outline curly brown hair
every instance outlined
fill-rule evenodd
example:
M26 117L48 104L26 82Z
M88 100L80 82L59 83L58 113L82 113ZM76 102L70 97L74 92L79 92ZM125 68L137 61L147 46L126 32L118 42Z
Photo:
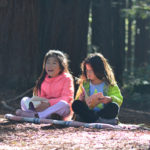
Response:
M82 81L87 80L86 68L86 64L90 64L97 78L106 82L111 85L115 85L116 83L116 81L112 68L105 57L100 53L92 53L90 54L85 58L81 64L81 67L82 73L80 77L80 82L84 82Z

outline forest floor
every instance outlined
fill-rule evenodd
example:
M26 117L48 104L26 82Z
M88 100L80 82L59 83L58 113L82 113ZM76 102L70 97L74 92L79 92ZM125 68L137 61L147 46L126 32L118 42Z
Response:
M27 123L11 122L5 119L4 118L4 114L9 113L14 113L14 111L11 111L5 108L1 104L0 109L0 150L5 150L9 149L14 150L51 150L49 149L56 150L86 150L93 149L91 150L103 149L112 150L110 149L121 150L128 150L132 149L137 150L150 150L150 112L139 111L122 107L120 111L119 119L121 123L126 124L143 124L147 128L131 129L124 129L126 130L118 129L93 129L81 127L77 128L73 127L57 127L52 125L40 124ZM0 101L9 99L17 94L12 91L8 94L0 93L1 98ZM11 107L15 109L19 107L19 100L10 103Z

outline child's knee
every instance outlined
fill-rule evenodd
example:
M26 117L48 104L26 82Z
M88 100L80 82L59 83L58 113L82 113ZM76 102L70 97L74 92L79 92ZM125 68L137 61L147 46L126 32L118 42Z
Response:
M28 97L24 97L21 99L21 103L24 103L31 98Z
M118 113L119 108L118 104L113 102L108 104L108 109L109 109L113 111L117 111Z
M69 104L65 101L61 100L63 101L60 101L59 103L61 106L61 111L65 112L63 114L63 116L69 115L67 114L70 114L71 110L71 108Z
M31 98L27 97L23 97L21 100L21 109L25 111L29 109L29 103Z
M75 108L75 110L82 107L84 105L82 101L78 100L75 100L72 105L73 111Z

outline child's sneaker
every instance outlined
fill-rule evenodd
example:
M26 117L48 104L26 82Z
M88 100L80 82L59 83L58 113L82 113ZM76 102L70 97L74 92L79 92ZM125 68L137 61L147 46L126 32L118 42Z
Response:
M119 121L119 120L115 118L113 119L106 119L99 117L97 121L95 122L98 123L104 123L114 125L118 125Z

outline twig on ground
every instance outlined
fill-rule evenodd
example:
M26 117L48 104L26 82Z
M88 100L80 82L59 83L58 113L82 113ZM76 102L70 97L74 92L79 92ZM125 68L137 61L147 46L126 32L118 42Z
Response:
M1 103L5 108L10 110L12 111L16 110L14 108L10 106L4 101L1 102Z
M3 99L1 102L1 103L5 108L13 111L15 109L7 104L7 103L17 100L20 98L22 98L24 96L28 93L32 91L33 89L33 87L27 90L21 94L14 98L8 99L4 101Z
M33 87L27 90L23 93L14 98L12 98L4 101L9 102L14 101L18 99L23 97L24 96L28 93L32 91L33 89Z
M141 111L139 110L135 110L127 108L124 108L125 111L131 112L135 112L141 114L145 114L150 115L150 112Z

